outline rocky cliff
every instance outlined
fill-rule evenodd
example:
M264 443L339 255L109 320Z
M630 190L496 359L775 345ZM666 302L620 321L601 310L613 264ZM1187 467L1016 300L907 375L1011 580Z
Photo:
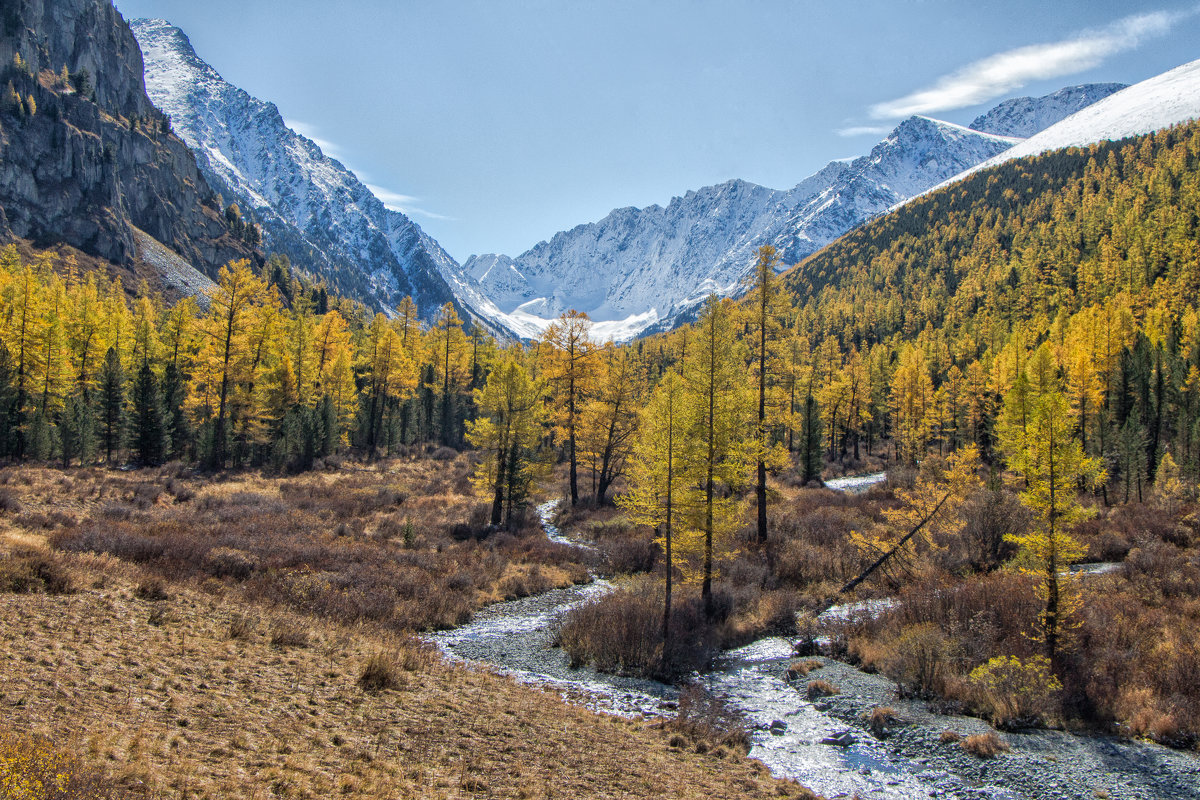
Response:
M124 266L139 260L137 227L210 276L230 259L256 256L254 249L232 234L187 145L170 131L169 121L151 105L144 88L142 58L136 40L110 0L5 0L0 17L0 178L0 238L27 238L40 247L63 243Z

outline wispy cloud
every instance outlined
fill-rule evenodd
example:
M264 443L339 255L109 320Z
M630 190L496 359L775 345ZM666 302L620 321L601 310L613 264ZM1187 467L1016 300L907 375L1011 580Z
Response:
M451 220L455 218L428 211L417 206L420 199L414 196L398 193L381 186L364 182L367 188L382 202L384 206L392 210L411 215L416 215L431 219L442 220Z
M893 100L876 104L870 108L871 118L891 119L969 107L1005 94L1034 81L1072 74L1097 66L1110 56L1136 48L1147 40L1164 35L1179 21L1196 13L1194 9L1186 12L1161 11L1125 17L1103 28L1085 30L1070 38L1055 42L1026 46L1003 52L975 62L941 78L932 86Z
M862 126L852 126L838 129L834 132L839 136L846 137L851 137L863 135L883 135L888 133L893 129L888 126L878 126L864 125Z
M319 136L316 127L300 121L284 119L284 124L302 136L311 140L327 155L336 158L341 158L341 150L336 144Z
M369 182L369 178L365 172L356 169L347 163L342 150L334 143L319 136L316 127L304 122L293 120L284 120L285 124L297 133L311 140L327 155L342 161L343 165L357 176L363 183L383 204L386 208L406 214L437 220L451 220L455 218L428 211L417 206L420 199L411 195L403 194Z

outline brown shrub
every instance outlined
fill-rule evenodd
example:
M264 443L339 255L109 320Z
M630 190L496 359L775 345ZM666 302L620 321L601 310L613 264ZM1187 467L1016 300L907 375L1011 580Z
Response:
M737 709L733 708L699 684L690 682L680 693L677 716L663 727L685 738L685 742L677 744L675 738L670 739L672 746L684 746L690 742L698 753L704 753L719 747L729 748L744 754L749 752L751 741L746 719Z
M990 732L968 736L961 744L962 748L971 755L981 759L990 759L1001 753L1009 752L1010 746L994 732Z
M281 648L295 647L304 648L309 647L310 639L309 628L297 620L284 617L277 617L272 622L270 628L270 645Z
M699 597L681 592L674 597L671 622L672 638L665 655L662 634L663 604L662 591L655 580L637 579L595 600L580 604L567 612L560 621L556 637L557 642L569 655L573 666L592 665L601 671L670 679L706 668L719 651L719 632L705 617Z
M895 708L888 706L874 708L867 716L868 727L876 738L884 738L887 734L888 730L888 726L892 725L898 721Z
M963 737L956 731L947 729L942 731L939 737L939 741L943 744L948 744L957 743L961 741Z
M153 578L142 581L138 584L133 593L136 598L147 601L156 602L167 600L169 597L162 580L157 578Z
M839 693L838 688L828 681L819 679L808 683L806 689L806 694L809 700L814 700L821 697L833 696Z
M360 687L365 691L376 692L397 687L399 669L392 654L381 651L376 651L369 656L360 674L358 681Z
M814 659L792 661L785 674L785 679L790 682L805 677L813 670L822 668L824 665L821 661Z
M234 613L230 619L228 635L231 640L241 640L248 639L257 627L257 619L251 615L240 613Z
M13 514L18 513L22 510L22 505L19 500L16 493L10 488L0 489L0 511L5 511Z
M74 591L74 585L69 573L59 560L49 554L33 551L16 554L0 559L0 592L27 593L67 594Z

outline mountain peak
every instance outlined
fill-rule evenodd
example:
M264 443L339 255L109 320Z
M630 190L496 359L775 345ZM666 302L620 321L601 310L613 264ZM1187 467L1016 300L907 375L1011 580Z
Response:
M387 208L349 169L324 153L316 143L287 127L275 105L255 98L227 81L197 55L185 32L164 19L136 19L130 24L144 54L147 91L156 105L170 116L174 128L195 153L202 171L227 202L234 200L261 225L266 248L287 255L298 268L326 281L337 292L389 313L406 295L414 298L425 317L431 317L443 303L457 301L451 283L459 280L458 266L440 246L405 215Z
M969 127L973 130L1000 135L1027 138L1049 127L1074 113L1128 87L1124 84L1114 83L1098 83L1070 86L1041 97L1022 97L1006 100L973 121Z

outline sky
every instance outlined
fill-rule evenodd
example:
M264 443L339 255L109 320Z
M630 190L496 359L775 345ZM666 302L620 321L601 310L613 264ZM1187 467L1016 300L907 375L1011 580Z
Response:
M904 117L917 113L963 124L1008 97L1044 94L1086 81L1134 83L1200 57L1200 6L1190 2L1116 2L1109 0L854 0L822 1L734 0L363 0L356 2L289 0L114 0L124 17L162 17L185 30L199 55L227 80L263 100L274 102L287 122L358 174L388 206L405 211L461 263L471 254L497 252L515 256L559 231L600 219L614 208L666 203L687 191L737 178L779 189L789 188L834 159L862 155Z

